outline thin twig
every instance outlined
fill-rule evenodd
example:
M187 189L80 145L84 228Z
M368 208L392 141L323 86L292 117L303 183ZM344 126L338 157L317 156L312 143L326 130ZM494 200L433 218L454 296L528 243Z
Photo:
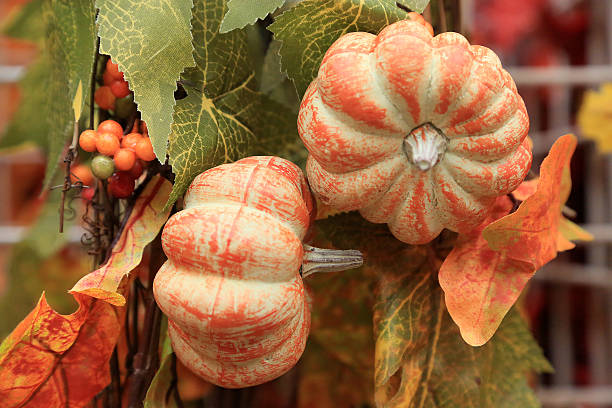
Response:
M78 139L79 130L78 125L78 121L75 121L73 129L73 138L71 144L68 149L65 156L64 160L65 166L65 174L63 187L61 195L59 225L59 232L63 234L64 228L64 219L65 205L66 195L72 186L71 179L71 167L72 161L76 158L77 154L76 146Z
M159 344L162 313L155 301L152 290L154 278L161 265L165 262L166 258L161 246L161 231L154 240L149 244L150 255L148 281L144 291L146 308L145 313L143 332L143 336L139 344L138 351L134 356L133 369L133 373L131 377L128 398L128 408L135 408L139 407L154 376L159 366Z

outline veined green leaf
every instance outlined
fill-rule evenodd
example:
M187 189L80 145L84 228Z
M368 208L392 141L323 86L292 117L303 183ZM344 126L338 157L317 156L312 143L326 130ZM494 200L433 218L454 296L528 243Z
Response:
M47 117L49 126L48 135L49 145L48 160L44 186L48 185L56 169L66 141L73 134L74 120L73 102L80 82L82 83L83 95L81 102L81 112L87 97L91 82L91 73L95 51L96 40L95 36L94 9L90 0L46 0L44 14L47 27L45 49L50 61L50 79L49 86L45 91L48 95L49 113Z
M375 275L377 280L373 315L375 343L375 365L374 372L376 406L388 408L395 407L447 408L456 407L478 408L483 407L539 407L536 397L528 385L526 375L530 371L547 371L551 369L518 312L514 309L507 315L494 337L482 347L475 348L463 342L458 328L451 319L444 304L444 296L436 278L441 259L447 254L452 237L442 237L427 246L410 246L393 239L385 225L367 223L354 212L330 217L317 222L320 233L341 249L359 249L364 252L366 276Z
M401 4L418 13L422 13L427 6L429 4L430 0L404 0L399 2Z
M228 10L224 17L220 27L220 32L225 33L238 28L242 28L249 24L253 24L256 20L265 18L268 14L273 12L284 4L285 0L228 0Z
M326 51L336 39L349 32L362 31L377 33L385 26L406 17L406 12L396 6L395 1L389 0L304 0L278 17L269 28L282 43L280 51L282 66L294 83L300 96L304 93L310 82L316 77L319 66Z
M99 10L98 21L100 40L100 51L111 56L113 62L117 63L134 93L134 99L142 115L142 119L146 122L156 156L163 163L166 158L168 138L175 103L174 96L177 81L185 68L194 66L191 27L193 0L176 0L171 2L158 0L136 2L129 0L96 0L96 6Z
M282 149L284 137L298 138L295 128L295 114L276 103L267 100L257 89L254 67L249 57L245 30L234 30L226 34L219 34L220 21L228 8L224 0L216 0L205 3L196 3L193 14L193 30L196 67L188 69L181 78L189 96L177 101L169 144L170 163L176 176L174 187L168 205L172 204L185 190L196 175L214 166L239 159L255 152L260 154L271 153L273 148Z

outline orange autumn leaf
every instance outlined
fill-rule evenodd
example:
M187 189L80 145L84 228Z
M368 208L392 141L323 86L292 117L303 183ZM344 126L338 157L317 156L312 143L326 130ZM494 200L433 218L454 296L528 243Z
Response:
M565 237L558 237L562 210L571 190L571 179L569 173L569 163L577 143L575 136L568 134L558 139L551 148L550 152L541 165L540 176L536 192L524 201L515 212L487 226L483 232L483 236L491 248L498 251L507 251L511 258L529 263L536 269L555 258L559 247L574 247Z
M171 183L159 176L155 176L148 184L137 200L125 227L108 260L103 266L80 279L69 293L81 293L103 300L116 306L123 306L127 302L118 289L122 281L141 261L144 249L157 235L169 216L170 209L163 210L168 199L172 187Z
M594 238L592 234L582 228L564 217L562 217L559 226L559 235L563 237L569 241L593 241ZM558 244L558 250L561 251L567 250L559 245ZM572 248L574 246L572 243ZM558 243L561 244L562 242Z
M562 213L559 213L560 221L558 232L558 242L557 251L563 251L573 249L575 245L568 241L591 241L595 238L591 234L563 216ZM524 181L512 194L516 200L524 201L536 192L539 181L539 177L535 179ZM569 168L563 175L564 182L572 182L569 178Z
M83 295L74 294L80 308L72 315L60 315L47 304L44 293L35 308L4 341L0 347L0 398L3 407L67 407L76 408L84 406L110 382L108 363L121 329L120 317L116 309L111 305Z
M538 268L555 257L559 248L567 249L573 244L559 234L560 214L571 187L569 176L569 162L577 142L573 135L566 135L557 140L541 167L541 175L534 193L526 198L515 213L506 215L511 209L511 201L506 197L499 197L488 219L473 231L467 234L460 235L454 248L444 262L439 273L439 282L445 293L445 300L449 313L460 329L462 336L467 343L474 346L482 345L492 337L505 315L516 300L527 282Z
M539 178L534 178L534 179L523 181L516 190L513 191L512 194L515 199L520 201L524 201L536 192L539 180Z

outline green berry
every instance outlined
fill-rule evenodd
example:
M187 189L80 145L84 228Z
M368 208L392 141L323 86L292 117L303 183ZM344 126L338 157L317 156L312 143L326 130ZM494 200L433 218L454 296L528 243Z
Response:
M114 166L113 159L107 156L102 155L98 155L93 158L91 165L91 169L94 175L98 178L104 180L112 176L115 170Z

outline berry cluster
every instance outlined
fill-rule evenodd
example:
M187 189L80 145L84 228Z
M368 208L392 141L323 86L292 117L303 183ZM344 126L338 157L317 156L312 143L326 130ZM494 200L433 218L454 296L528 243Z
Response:
M152 161L156 157L150 140L146 131L146 126L142 121L144 135L138 132L136 124L131 133L124 135L122 126L114 120L107 120L100 123L97 130L84 130L79 137L79 144L82 149L88 152L99 152L92 161L91 167L93 174L100 179L109 179L109 189L112 195L117 198L125 198L131 195L134 189L135 181L143 172L144 162Z
M94 94L94 100L99 107L105 110L115 110L115 100L126 97L131 94L128 83L124 78L123 72L119 71L118 66L109 59L107 62L105 71L103 75L103 79L104 85L99 87Z

